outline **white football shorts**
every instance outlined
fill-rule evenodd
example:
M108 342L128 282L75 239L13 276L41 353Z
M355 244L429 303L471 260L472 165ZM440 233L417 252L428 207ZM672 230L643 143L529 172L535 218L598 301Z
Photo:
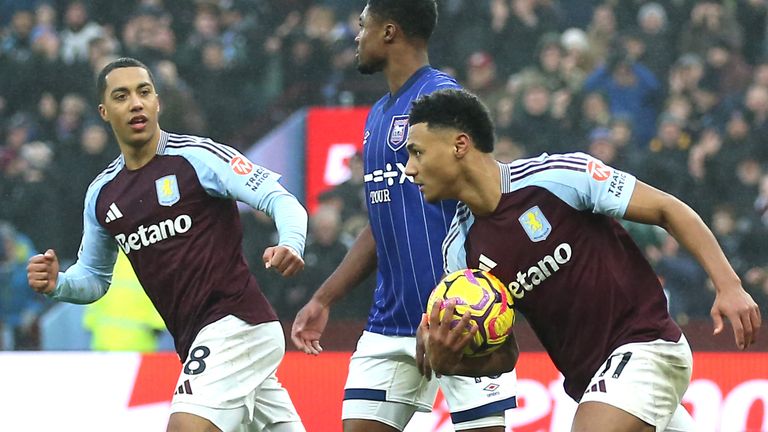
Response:
M416 337L388 336L364 331L350 361L348 377L345 386L342 419L365 419L378 421L403 431L415 411L431 412L439 385L448 404L455 430L494 426L504 426L504 411L516 407L516 376L514 371L497 377L476 378L453 376L443 376L438 379L427 380L418 370L415 359Z
M234 316L230 315L204 327L195 338L180 374L172 401L171 412L181 412L190 413L208 419L224 432L239 431L267 431L276 424L291 425L287 430L299 432L305 430L288 394L278 381L275 373L285 353L284 334L281 325L275 321L252 326Z
M656 427L656 431L693 431L690 416L681 405L682 398L690 382L693 362L691 349L685 337L681 336L680 341L672 342L661 340L639 343L630 343L617 348L599 368L589 384L580 403L592 401L602 402L623 410Z

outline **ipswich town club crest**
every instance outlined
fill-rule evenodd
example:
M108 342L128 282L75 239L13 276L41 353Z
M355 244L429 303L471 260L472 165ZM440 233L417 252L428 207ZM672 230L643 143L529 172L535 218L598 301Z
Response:
M393 151L397 151L405 145L407 139L408 127L408 115L399 115L393 117L387 136L387 144Z
M169 207L180 201L180 194L177 179L175 175L167 175L155 181L157 197L160 205Z

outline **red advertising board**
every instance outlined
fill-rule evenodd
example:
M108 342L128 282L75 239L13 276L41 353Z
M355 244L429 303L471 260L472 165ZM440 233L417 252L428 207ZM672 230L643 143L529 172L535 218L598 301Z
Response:
M694 353L695 365L691 384L683 403L691 413L700 432L768 432L768 353ZM340 430L341 398L347 370L348 353L324 353L317 357L310 357L298 352L289 352L279 371L279 377L289 391L309 431ZM569 431L576 404L562 391L562 378L545 353L522 352L518 365L518 408L507 413L508 430L516 432ZM407 431L451 431L449 412L442 398L438 396L433 414L417 415Z
M76 430L84 432L105 430L159 432L164 430L168 419L170 402L181 366L173 353L141 355L136 353L74 353L0 353L0 371L14 371L0 374L0 406L5 408L0 416L0 430ZM682 402L694 417L696 432L768 432L768 353L716 353L700 352L694 354L694 370L692 382ZM279 380L288 389L308 432L341 431L341 401L350 352L325 352L316 357L289 351L278 371ZM508 432L557 432L569 430L576 404L562 391L562 379L545 354L540 352L522 352L518 366L518 408L507 412ZM442 397L438 396L433 413L416 413L405 432L452 432L448 409ZM46 401L56 401L46 405L45 416L40 416L40 396L44 393Z
M362 148L364 124L369 108L314 108L309 111L307 119L306 159L306 203L310 213L315 210L318 196L330 187L344 181L349 177L348 158L358 150Z

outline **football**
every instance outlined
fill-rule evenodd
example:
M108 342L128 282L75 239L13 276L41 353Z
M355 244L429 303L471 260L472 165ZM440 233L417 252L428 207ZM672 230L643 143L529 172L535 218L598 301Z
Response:
M451 326L457 325L466 311L470 312L472 321L477 325L478 331L464 351L464 356L477 357L489 354L501 346L505 341L512 330L515 318L515 313L512 307L513 299L507 288L499 279L487 272L476 269L463 269L445 276L432 292L427 303L427 316L430 315L433 305L440 300L440 320L444 317L446 301L454 298L456 303Z

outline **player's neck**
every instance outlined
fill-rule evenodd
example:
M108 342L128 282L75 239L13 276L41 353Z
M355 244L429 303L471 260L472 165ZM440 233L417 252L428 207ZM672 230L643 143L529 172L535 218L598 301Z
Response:
M395 57L389 61L383 72L386 77L391 96L395 95L415 72L423 67L429 65L429 59L426 50L408 49L404 49Z
M489 215L495 211L501 199L501 180L498 164L492 156L483 153L473 162L467 161L467 167L465 172L464 181L460 188L459 200L465 203L476 216L485 216Z
M159 141L159 128L158 133L150 138L147 142L139 145L119 142L119 146L124 159L126 168L131 171L140 169L152 160L156 154Z

